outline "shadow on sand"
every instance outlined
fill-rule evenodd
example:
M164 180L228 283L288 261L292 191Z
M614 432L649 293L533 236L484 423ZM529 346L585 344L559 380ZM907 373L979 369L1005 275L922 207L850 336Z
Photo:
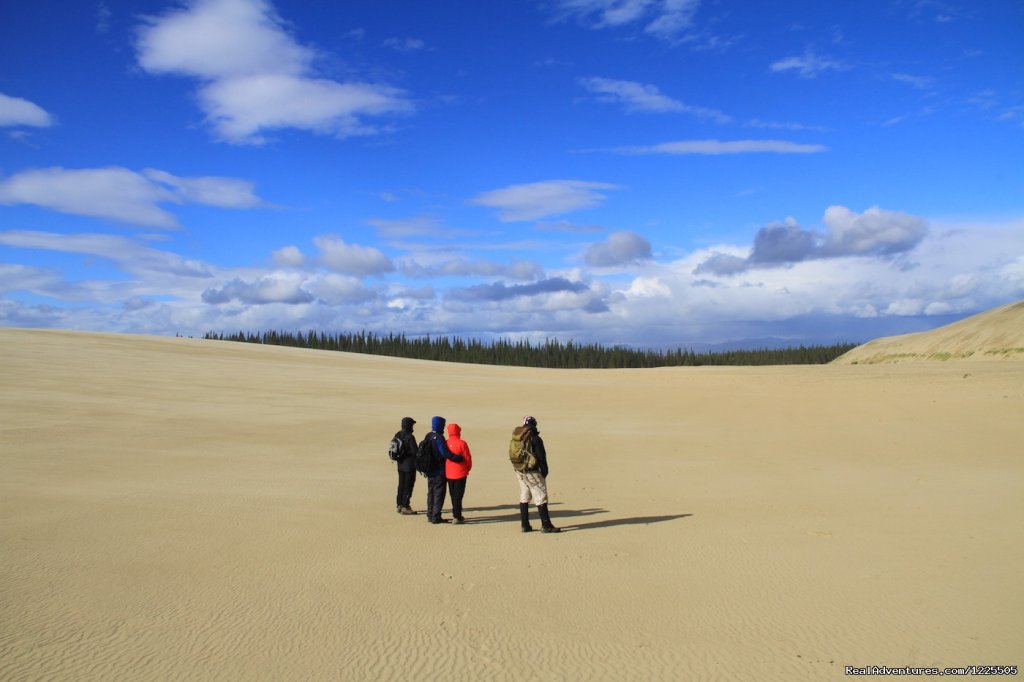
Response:
M638 517L620 518L577 524L570 522L561 525L562 531L571 531L595 529L626 525L648 525L654 523L683 519L693 516L692 514L676 514L672 515L646 516ZM552 512L552 522L559 526L558 519L562 518L562 513Z
M550 503L552 521L564 531L576 531L627 525L643 525L688 518L693 514L682 514L618 518L577 523L573 520L609 513L607 509L599 508L573 509L559 509L561 503ZM501 505L466 507L464 511L468 523L512 523L520 521L518 504L505 504ZM531 521L539 521L535 506L531 505ZM505 512L510 512L483 516L477 515L483 512Z

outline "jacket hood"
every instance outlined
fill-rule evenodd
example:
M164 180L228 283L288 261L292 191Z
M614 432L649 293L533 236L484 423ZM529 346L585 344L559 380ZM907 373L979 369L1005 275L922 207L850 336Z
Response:
M415 424L415 420L410 417L404 417L401 421L401 429L404 431L412 432L414 423Z
M432 430L437 433L443 433L446 421L443 417L437 416L433 416L431 422Z
M453 438L459 438L461 435L461 427L456 423L451 423L447 425L448 437Z

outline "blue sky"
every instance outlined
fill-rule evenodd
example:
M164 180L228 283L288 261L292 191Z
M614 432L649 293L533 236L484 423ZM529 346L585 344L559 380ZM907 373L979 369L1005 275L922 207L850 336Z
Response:
M232 0L59 2L44 0L0 6L0 325L165 334L268 329L347 331L568 340L658 347L855 342L937 326L1024 296L1024 5L1018 1L750 2L699 0L497 0L486 2Z

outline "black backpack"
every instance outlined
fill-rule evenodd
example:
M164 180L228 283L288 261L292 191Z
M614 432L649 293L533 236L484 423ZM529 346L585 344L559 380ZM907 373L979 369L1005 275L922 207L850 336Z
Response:
M440 456L438 452L434 441L437 436L436 432L429 432L420 443L418 449L416 456L416 470L425 476L437 470L440 466Z
M400 436L401 432L397 432L389 442L387 453L390 460L396 462L400 460L404 449L404 443Z

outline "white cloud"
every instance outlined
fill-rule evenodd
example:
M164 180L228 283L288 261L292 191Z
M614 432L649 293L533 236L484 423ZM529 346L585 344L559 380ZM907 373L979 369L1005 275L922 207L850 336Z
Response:
M636 233L625 231L618 231L611 233L606 241L591 245L585 255L586 264L593 267L612 267L621 266L652 259L652 250L649 241Z
M139 64L150 73L183 74L209 80L264 74L301 74L309 68L316 56L312 50L298 44L286 30L283 22L270 3L262 0L195 0L182 9L172 11L160 17L151 17L140 30L137 43Z
M329 305L342 305L365 302L378 296L375 292L364 285L362 281L355 277L329 273L316 276L306 283L305 287L320 300Z
M809 259L781 268L765 268L718 274L699 270L716 253L737 258L748 249L725 245L699 251L669 264L652 264L618 297L611 297L614 317L627 319L641 328L658 329L666 319L679 320L672 332L678 339L688 333L709 341L790 333L813 338L826 333L838 340L863 341L888 333L905 333L906 327L892 317L943 315L976 312L1024 297L1024 224L1020 220L1002 224L934 225L912 251L916 267L909 272L901 261L879 257ZM805 329L794 321L808 320Z
M521 281L531 281L541 279L544 275L544 269L537 261L515 260L504 263L481 259L455 258L439 260L433 259L425 259L420 255L399 258L396 263L397 270L404 276L418 278L451 277L498 277Z
M377 133L379 128L365 121L365 117L390 113L404 113L412 108L398 90L387 86L358 83L341 83L329 80L297 77L285 74L260 74L236 78L218 80L200 89L200 98L209 119L221 137L228 142L259 144L266 141L260 131L287 128L296 128L319 133L335 134L340 137Z
M366 223L374 227L380 236L390 239L402 239L416 237L453 237L468 234L464 231L456 230L446 226L437 218L425 216L419 216L405 219L371 219Z
M484 192L471 199L469 203L499 209L499 219L506 222L529 221L593 207L601 203L606 196L601 191L617 189L616 185L606 183L575 180L553 180L509 186L504 188Z
M617 80L599 77L588 77L579 80L580 84L589 91L598 95L600 100L609 102L622 104L628 111L662 113L688 113L701 118L712 120L719 123L729 123L732 119L728 115L712 109L692 106L662 94L656 86L631 81Z
M823 234L813 229L805 229L792 218L767 224L757 231L748 258L743 259L730 255L717 253L711 255L695 269L695 274L714 274L725 276L740 274L751 268L769 268L817 259L863 256L888 257L910 251L920 243L928 233L928 222L922 218L899 212L873 207L859 214L843 206L831 206L826 209L823 219L825 230Z
M201 204L225 208L254 208L266 205L254 192L254 186L252 182L236 178L220 177L201 177L181 178L161 170L145 169L142 174L154 182L170 187L174 194L184 202Z
M556 19L574 19L594 29L618 28L634 24L640 24L646 33L660 39L675 40L683 33L692 27L694 15L699 5L699 0L557 0L553 3Z
M220 139L237 144L259 144L265 142L264 131L291 128L344 136L376 133L379 129L365 120L370 117L411 112L413 107L401 91L390 86L356 82L344 83L316 77L313 68L317 52L296 42L270 3L260 0L198 0L187 7L149 20L139 33L137 44L139 64L149 73L185 75L200 79L199 101Z
M831 206L826 209L823 221L829 232L823 246L824 254L834 256L901 253L912 248L927 234L928 226L924 219L907 214L873 207L858 215L844 206Z
M209 304L223 304L237 301L244 304L257 305L272 303L299 304L313 302L314 296L303 288L306 279L298 273L284 273L276 272L261 277L251 282L236 278L228 282L222 288L209 288L202 293L202 301Z
M701 0L663 0L655 16L645 27L645 32L662 39L671 40L693 25L693 18Z
M177 218L159 206L165 203L181 204L194 203L230 208L250 208L265 205L254 193L252 184L240 179L217 177L180 178L156 169L148 169L140 173L121 167L85 169L69 169L54 167L21 172L0 181L0 205L30 204L60 212L106 219L143 226L161 228L174 228L178 226Z
M846 64L830 58L820 56L808 49L802 56L792 56L777 61L771 64L770 68L771 72L780 72L795 71L801 78L814 78L827 71L841 71L849 68Z
M17 264L0 263L0 292L5 293L16 291L23 291L38 292L50 289L59 284L61 280L61 273L53 269L47 269ZM3 243L3 233L0 233L0 243Z
M903 73L894 73L890 76L898 82L903 83L920 90L931 90L934 86L934 79L930 78Z
M717 155L758 153L801 154L820 153L828 150L827 146L817 144L808 144L779 140L739 140L725 141L713 140L688 140L662 143L646 146L619 147L610 151L623 154Z
M422 50L426 48L425 42L421 39L408 37L404 38L393 37L384 41L383 46L402 52L410 52Z
M305 264L306 258L296 246L286 246L272 252L272 260L278 265L284 267L299 267Z
M56 167L44 169L25 171L0 181L0 204L31 204L65 213L90 216L151 227L168 228L177 227L177 221L173 215L160 208L158 204L180 201L172 192L151 182L141 175L124 168L114 167L78 170Z
M171 252L150 247L139 240L115 235L93 234L62 234L49 232L24 230L0 232L0 244L10 247L81 254L108 259L126 272L151 275L158 273L183 278L207 278L212 276L213 268L204 262L184 258Z
M10 96L0 93L0 127L26 126L35 127L48 127L54 125L54 117L38 105L24 99Z
M321 236L314 239L314 243L320 251L318 262L327 267L340 273L357 276L379 275L394 270L394 265L388 257L376 248L349 244L339 237L335 236Z

